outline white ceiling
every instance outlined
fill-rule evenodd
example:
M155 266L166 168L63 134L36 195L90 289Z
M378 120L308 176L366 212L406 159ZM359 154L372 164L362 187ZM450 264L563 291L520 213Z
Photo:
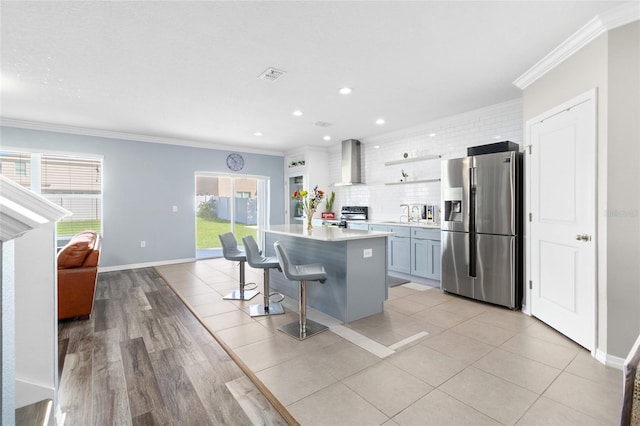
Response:
M512 82L594 16L621 3L609 1L491 1L347 2L325 1L287 2L154 2L1 2L1 117L12 122L28 121L162 138L193 144L260 152L283 152L301 145L328 146L350 138L361 139L519 97L520 92ZM288 72L274 83L256 79L269 66ZM347 96L337 93L341 86L353 87L353 93ZM333 123L327 129L314 125L318 121ZM374 123L380 116L387 121L382 127ZM304 112L300 118L291 115L296 108ZM332 141L323 141L323 135L331 135Z

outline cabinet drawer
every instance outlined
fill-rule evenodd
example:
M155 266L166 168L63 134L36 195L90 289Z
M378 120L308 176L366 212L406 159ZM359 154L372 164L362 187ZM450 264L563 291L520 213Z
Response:
M388 229L391 232L395 232L395 236L398 237L410 237L411 235L411 228L406 226L389 226Z
M411 228L411 237L416 238L434 240L441 240L440 229L430 229L415 227Z
M373 224L369 224L369 228L367 228L371 231L378 231L387 232L389 227L386 225Z

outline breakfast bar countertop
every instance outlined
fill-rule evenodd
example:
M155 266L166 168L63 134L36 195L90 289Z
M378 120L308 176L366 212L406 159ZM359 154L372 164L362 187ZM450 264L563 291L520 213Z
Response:
M419 221L408 222L402 221L368 221L368 223L373 224L389 225L394 226L416 227L436 229L440 229L441 226L440 223L435 223Z
M278 234L301 238L331 242L357 240L393 236L394 232L360 230L344 228L333 226L314 226L312 230L308 231L305 225L291 224L289 225L272 225L265 227L258 227L258 230L269 233Z

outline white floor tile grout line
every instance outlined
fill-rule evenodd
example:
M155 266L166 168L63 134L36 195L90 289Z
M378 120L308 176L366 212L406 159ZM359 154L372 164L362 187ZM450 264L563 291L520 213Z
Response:
M349 328L339 325L329 327L330 331L331 331L354 344L383 359L395 353L395 351Z
M429 333L425 331L421 331L421 332L409 337L389 346L390 349L395 350L399 349L399 348L415 341L419 339L428 335Z
M329 330L343 338L377 356L382 359L394 354L396 350L412 342L428 335L428 332L423 331L402 340L388 347L381 344L361 334L354 330L344 326L342 322L313 308L307 306L307 317L329 327ZM298 305L296 300L289 298L284 298L283 305L292 311L297 312Z

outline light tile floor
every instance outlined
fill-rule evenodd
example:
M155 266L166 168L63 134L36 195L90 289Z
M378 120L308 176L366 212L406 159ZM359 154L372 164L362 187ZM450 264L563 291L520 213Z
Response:
M285 301L286 313L278 316L251 318L248 313L249 304L261 303L262 294L248 302L223 300L224 295L237 288L238 265L223 259L210 259L197 262L157 267L158 272L174 287L303 425L595 425L618 424L621 401L622 376L620 371L601 365L584 349L539 321L524 314L446 294L438 289L411 285L391 288L382 313L344 325L311 309L310 317L334 328L301 342L278 331L278 326L297 320L296 301ZM247 281L262 282L262 271L247 266ZM397 348L393 345L404 340L411 342ZM411 341L417 334L429 333Z

